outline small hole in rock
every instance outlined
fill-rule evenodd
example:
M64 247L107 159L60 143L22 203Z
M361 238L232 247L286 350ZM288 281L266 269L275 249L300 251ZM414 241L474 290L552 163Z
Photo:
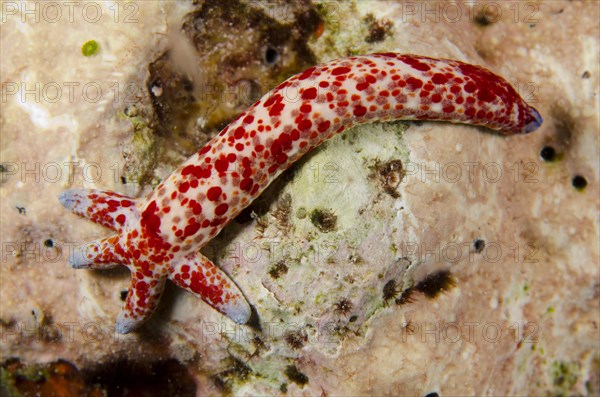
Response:
M489 17L483 13L481 13L474 18L474 22L479 25L482 26L487 26L491 24L491 21Z
M188 92L192 92L194 88L193 82L191 80L187 79L183 79L182 83L184 90Z
M275 63L277 61L278 57L279 54L278 54L277 50L274 49L269 47L266 51L265 54L265 60L267 64L271 65Z
M53 243L52 239L48 239L44 241L44 246L47 247L53 247Z
M476 239L473 244L474 245L474 249L476 253L481 253L485 247L485 241L480 239Z
M138 111L136 107L132 105L133 106L126 106L124 110L124 114L129 117L133 117L138 115Z
M540 151L540 155L543 160L549 162L554 161L556 158L556 152L554 148L550 146L546 146Z
M587 181L584 176L576 175L572 180L572 186L578 190L582 190L586 188L588 182Z

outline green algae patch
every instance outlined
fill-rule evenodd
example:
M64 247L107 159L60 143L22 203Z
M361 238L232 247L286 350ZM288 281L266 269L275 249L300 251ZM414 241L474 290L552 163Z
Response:
M148 119L142 111L126 111L120 114L120 117L129 121L133 128L133 132L131 142L131 153L124 153L126 160L126 164L124 168L122 182L125 183L135 183L141 186L148 184L155 188L160 182L154 175L154 170L157 166L160 159L160 143L149 124Z
M336 229L337 221L337 217L332 210L328 209L317 208L311 212L310 217L311 223L316 227L323 233L334 231Z
M17 358L10 358L0 364L0 396L9 396L13 397L26 396L74 396L83 395L93 397L101 397L107 395L107 391L103 385L89 383L85 377L84 373L79 371L74 365L64 360L59 360L45 364L24 364Z
M83 45L81 49L82 55L89 57L95 55L99 52L99 44L94 40L90 40L83 44Z
M302 387L308 383L309 382L309 378L303 373L299 371L297 367L294 365L290 365L286 367L285 372L286 377L291 381L295 383L299 386Z
M553 362L550 368L550 374L553 384L556 388L553 392L554 395L559 396L566 396L571 394L570 392L576 383L577 382L580 370L579 364L572 362L567 362L560 360L558 360Z
M236 0L223 1L207 0L183 18L178 42L173 41L167 50L149 63L149 77L146 83L156 118L153 123L157 135L169 139L170 147L178 147L183 154L188 155L226 126L229 122L279 83L317 63L316 59L307 44L320 23L320 16L310 3L289 5L291 18L280 20L266 9Z
M376 52L379 48L386 49L385 43L393 43L395 38L393 22L389 20L374 18L370 2L349 1L347 2L323 2L317 3L317 10L323 22L324 26L318 39L310 45L318 59L325 60L348 56L353 56Z
M253 374L253 370L248 365L238 358L231 355L227 360L227 368L212 377L212 379L216 386L220 388L225 394L230 395L232 392L234 385L245 383Z

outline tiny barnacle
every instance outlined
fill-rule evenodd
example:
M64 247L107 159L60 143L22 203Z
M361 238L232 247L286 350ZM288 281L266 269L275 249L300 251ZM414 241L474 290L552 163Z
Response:
M384 285L383 290L383 295L384 303L387 307L388 302L393 299L398 295L399 291L397 287L396 281L393 279L391 279Z
M368 25L368 29L369 33L365 40L368 43L373 43L383 41L385 37L391 34L391 30L393 26L392 22L386 19L376 20L372 14L368 14L364 20Z
M411 287L402 292L399 297L395 299L396 306L397 305L402 305L404 304L413 302L415 298L414 299L414 294L415 288Z
M286 342L292 349L296 350L302 348L308 340L307 336L304 332L300 331L291 331L285 334L284 338Z
M424 294L427 298L432 299L436 297L441 293L449 291L452 288L456 286L456 282L453 276L449 270L442 270L435 273L429 275L424 279L417 284L415 289Z
M352 302L348 299L346 298L342 298L334 304L335 308L335 312L340 315L345 315L349 314L353 307L353 306Z
M260 354L260 352L266 349L266 346L264 342L260 337L257 336L252 339L252 343L255 347L255 351L250 355L250 359L251 358L255 357Z
M288 231L291 227L291 222L290 222L292 206L292 201L291 196L288 192L276 203L276 207L272 214L277 221L277 228L283 231Z

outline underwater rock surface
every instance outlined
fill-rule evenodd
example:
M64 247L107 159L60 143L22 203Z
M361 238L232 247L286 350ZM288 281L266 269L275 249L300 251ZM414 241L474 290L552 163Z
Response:
M74 6L72 20L66 5L57 23L40 9L39 22L19 9L4 9L2 45L1 184L0 350L3 361L15 356L24 364L41 364L66 359L87 375L99 364L123 363L173 362L178 374L185 366L199 394L360 395L371 394L442 395L597 395L600 391L600 346L597 338L600 312L598 121L598 8L591 2L483 2L477 7L430 2L430 15L420 2L300 2L293 4L236 3L223 12L214 1L200 2L133 2L99 3L100 17L96 22L92 7ZM541 111L545 121L539 132L509 139L471 127L441 123L387 123L357 127L327 142L287 171L266 192L202 251L233 277L259 314L261 329L237 326L185 292L169 287L155 316L134 335L116 336L113 326L129 281L128 270L90 272L70 269L66 262L70 247L107 235L107 231L65 212L56 197L68 187L102 188L134 196L142 196L247 105L245 101L222 101L209 94L200 102L194 85L180 98L185 105L168 109L167 92L179 93L186 80L233 87L244 80L261 93L310 64L351 54L392 51L458 59L484 65L511 81L518 91ZM164 71L165 53L175 54L211 67L195 77L193 62L179 71L173 87L157 86L154 77ZM194 25L199 44L173 48L192 33L180 27ZM217 34L230 24L229 37Z

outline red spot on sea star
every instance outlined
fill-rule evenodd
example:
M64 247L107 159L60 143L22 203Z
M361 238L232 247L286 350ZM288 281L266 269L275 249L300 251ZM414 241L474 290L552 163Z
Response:
M223 204L219 204L215 209L215 214L218 216L220 216L226 213L229 208L229 205L226 203L221 203Z
M222 193L222 189L218 186L212 186L207 192L207 198L211 201L217 201Z
M330 123L329 119L318 124L317 128L319 132L323 132L330 128Z
M254 182L253 181L251 178L245 178L247 179L243 179L240 183L240 189L247 192L251 190L252 187Z
M358 117L365 115L367 111L367 108L361 105L357 105L354 109L353 114Z
M416 90L422 87L423 86L423 82L420 80L413 77L409 77L406 81L406 83L412 88L410 89Z
M283 103L279 102L272 106L269 112L269 116L273 117L281 115L282 110L286 107L285 106Z
M161 222L160 217L156 215L158 208L154 199L146 208L142 213L141 218L141 225L146 227L150 230L156 232L160 229Z
M338 68L334 68L331 72L331 74L335 76L349 73L351 70L351 68L347 67L336 67Z
M215 169L219 172L223 172L227 171L229 165L227 160L225 159L217 159L215 162Z
M178 188L179 192L184 193L188 191L188 190L190 186L188 181L181 183Z
M301 96L303 100L311 100L316 98L317 94L317 90L315 87L311 87L303 91Z
M188 237L196 233L200 228L200 224L195 222L191 224L186 226L184 230L184 234L183 238Z
M432 76L432 82L435 84L443 84L447 82L448 80L443 74L437 73Z

